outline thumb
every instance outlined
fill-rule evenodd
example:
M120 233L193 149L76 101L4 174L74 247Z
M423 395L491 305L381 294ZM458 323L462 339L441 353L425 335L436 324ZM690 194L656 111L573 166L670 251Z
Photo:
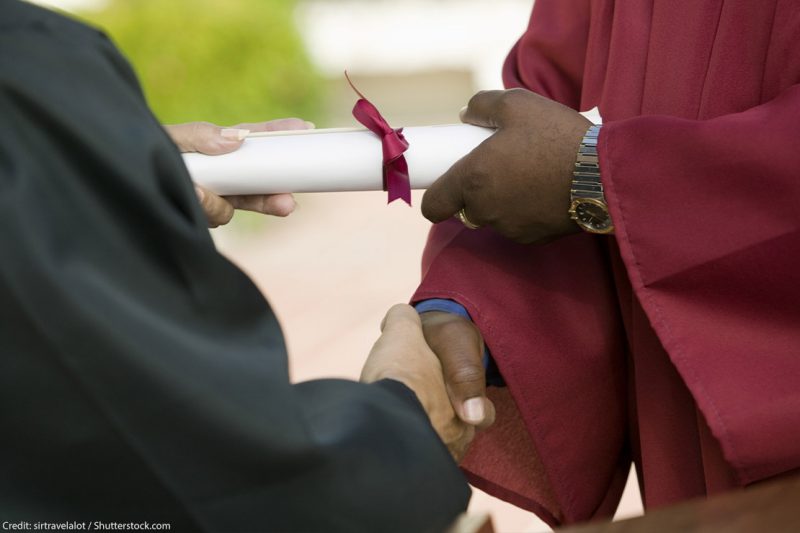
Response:
M423 314L423 329L426 341L440 360L444 377L451 402L460 419L469 424L481 426L492 421L494 416L494 409L486 396L485 370L483 364L483 344L481 336L474 324L465 318L446 313L429 312Z
M381 336L377 339L362 369L361 382L373 382L386 377L398 380L404 383L417 393L418 397L424 392L412 386L416 381L413 377L413 363L409 365L400 365L397 361L404 360L408 362L408 355L413 355L415 348L425 345L419 317L413 308L404 304L398 304L390 308L381 324ZM435 362L434 354L429 354L431 362Z
M422 337L421 321L418 314L414 308L406 304L394 304L387 312L380 326L382 333L393 333L397 330L403 329L407 329L411 332L419 331L419 336Z
M470 100L467 106L462 109L460 113L460 117L461 121L469 124L491 128L497 128L502 124L499 115L502 108L500 104L507 91L497 90L481 91L475 94Z
M451 402L460 419L467 423L474 425L483 425L489 414L487 407L485 373L480 349L474 345L455 343L443 349L434 350L439 357Z
M220 155L234 151L240 147L243 141L249 133L248 129L230 128L223 128L207 122L194 122L183 124L165 126L166 131L182 152L196 152L208 155Z
M234 215L234 208L226 199L219 196L199 185L195 185L196 194L203 210L208 220L208 224L211 229L228 223Z

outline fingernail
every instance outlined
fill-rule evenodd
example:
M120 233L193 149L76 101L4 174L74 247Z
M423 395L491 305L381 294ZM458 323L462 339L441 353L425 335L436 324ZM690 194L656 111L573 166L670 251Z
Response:
M465 401L463 405L464 410L464 414L468 422L474 423L478 423L482 422L485 416L484 406L482 398L472 398Z
M246 138L251 130L243 129L227 128L229 129L222 129L220 132L221 137L230 140L240 141Z
M203 189L195 185L195 189L197 197L200 202L202 202L205 196L205 193Z
M315 129L316 127L314 123L309 121L305 121L305 124L308 129Z

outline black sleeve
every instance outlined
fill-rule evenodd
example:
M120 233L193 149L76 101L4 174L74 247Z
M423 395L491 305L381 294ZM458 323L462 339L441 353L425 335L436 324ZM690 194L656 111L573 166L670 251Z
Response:
M395 381L368 385L336 379L290 384L283 340L274 315L250 280L215 251L181 157L147 108L130 68L101 34L82 25L14 0L0 0L0 407L1 438L0 520L63 520L170 521L176 530L235 531L440 531L466 507L470 491L411 391Z

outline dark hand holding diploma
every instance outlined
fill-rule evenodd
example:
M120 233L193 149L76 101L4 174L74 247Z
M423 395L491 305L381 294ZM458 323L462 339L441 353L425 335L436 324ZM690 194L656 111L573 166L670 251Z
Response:
M497 129L496 133L459 161L430 187L423 198L422 211L426 218L435 223L447 220L463 208L467 219L478 226L489 226L508 238L525 243L542 243L580 230L568 215L570 183L580 141L591 123L574 110L524 89L514 89L505 91L486 91L476 94L462 113L462 122Z

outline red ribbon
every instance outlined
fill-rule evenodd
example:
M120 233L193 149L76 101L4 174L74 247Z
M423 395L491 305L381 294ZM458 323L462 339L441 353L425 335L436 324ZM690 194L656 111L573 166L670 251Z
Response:
M409 148L409 144L402 133L402 128L395 129L390 126L377 109L354 85L345 71L345 77L352 88L360 98L356 103L352 112L356 120L378 136L381 140L383 151L383 190L388 192L388 204L399 198L411 206L411 189L407 162L403 154Z

